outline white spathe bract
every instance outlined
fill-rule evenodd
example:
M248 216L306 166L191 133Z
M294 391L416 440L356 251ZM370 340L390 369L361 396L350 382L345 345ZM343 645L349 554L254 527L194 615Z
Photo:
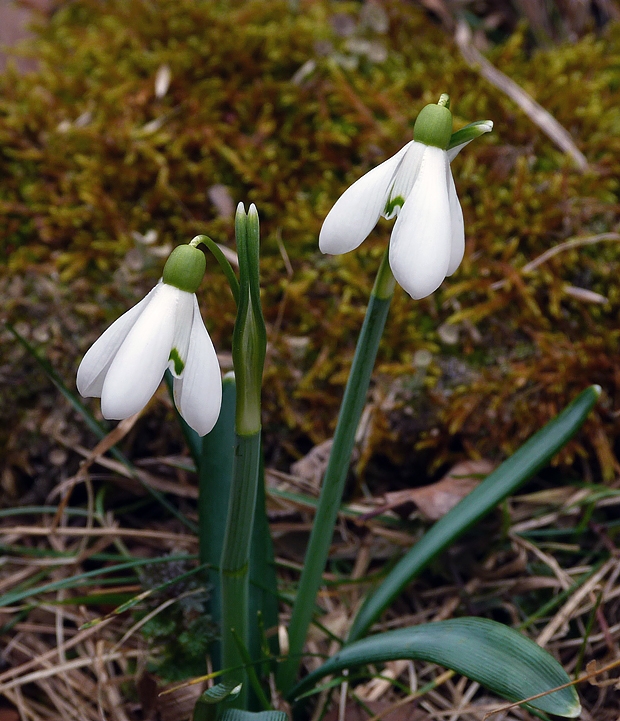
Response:
M170 368L174 378L173 393L176 405L182 417L201 437L212 429L219 415L222 395L220 369L215 350L202 320L195 294L161 282L140 302L111 325L87 352L79 367L77 375L77 388L83 397L101 397L102 414L105 418L118 420L127 418L142 409L156 391L166 369Z
M414 140L405 145L398 153L369 172L348 188L335 204L324 221L319 238L319 247L323 253L342 254L357 248L369 234L381 216L388 218L398 216L391 236L389 252L390 267L398 283L415 299L426 297L439 287L445 277L454 273L462 260L464 252L464 226L462 213L449 164L469 141L446 151ZM490 122L483 132L493 129Z

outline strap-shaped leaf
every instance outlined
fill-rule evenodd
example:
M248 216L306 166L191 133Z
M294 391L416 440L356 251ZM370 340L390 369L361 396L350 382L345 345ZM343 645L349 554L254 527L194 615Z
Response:
M440 664L480 683L491 691L513 702L518 701L569 683L570 678L555 659L532 641L511 628L487 619L477 618L459 618L386 632L350 644L305 678L291 691L290 698L296 698L324 676L361 665L399 659L416 659ZM573 719L580 714L580 705L575 688L571 685L530 702L531 707Z
M493 123L488 120L479 120L471 123L462 128L451 135L450 141L448 146L448 150L473 140L492 129Z
M199 473L199 491L198 504L199 526L198 534L201 563L207 563L211 566L208 577L211 588L209 611L215 624L221 626L222 612L221 608L220 563L227 519L231 484L235 438L234 428L236 401L236 388L234 374L229 373L224 376L222 384L222 402L220 414L215 426L209 434L200 439L201 450L198 463ZM218 640L211 645L210 652L215 670L221 669L221 646Z
M236 709L227 709L217 721L288 721L288 718L285 712L273 710L258 712L252 712Z
M391 570L376 591L368 597L355 618L349 633L349 640L354 641L363 636L373 623L413 578L425 568L427 564L464 532L488 513L540 469L562 448L581 426L600 395L600 386L591 386L585 390L556 417L534 435L469 494L430 528L427 532L400 560Z
M196 703L193 714L192 721L216 721L220 713L220 709L219 704L227 700L231 700L237 697L241 690L241 685L237 682L233 680L220 683L206 690L199 698Z

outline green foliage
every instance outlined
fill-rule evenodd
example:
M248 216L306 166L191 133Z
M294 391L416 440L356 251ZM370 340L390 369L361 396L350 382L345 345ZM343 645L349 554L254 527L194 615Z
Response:
M531 701L532 707L569 718L579 717L581 709L578 697L568 675L552 656L529 639L508 627L488 619L465 617L394 630L374 635L346 646L300 682L291 692L291 698L296 697L325 676L352 667L402 658L419 659L438 663L461 673L508 699L518 701L547 692L562 685L567 687Z
M374 593L368 596L356 616L349 632L349 640L355 640L365 634L380 615L403 590L407 584L423 570L429 562L458 538L466 529L471 527L516 490L538 470L545 466L579 429L599 398L600 388L595 386L585 390L556 418L539 431L436 523L399 561L388 573Z
M208 689L202 693L197 702L193 712L192 721L216 721L221 712L221 705L224 701L233 699L240 694L240 686L235 682L222 682Z
M494 119L495 133L473 144L454 163L455 180L463 202L468 245L463 267L431 298L415 305L398 289L379 356L379 398L389 392L394 410L377 412L363 452L360 469L377 448L402 464L414 446L431 451L435 466L472 447L485 456L507 455L592 381L604 387L602 407L587 423L584 434L558 456L557 463L572 464L576 456L594 451L606 476L614 472L613 440L620 431L610 400L617 395L620 246L616 239L564 251L525 275L518 270L546 250L570 238L616 230L620 168L620 110L616 101L620 29L610 25L605 34L530 55L521 31L490 53L490 60L522 86L567 127L590 162L590 170L581 175L544 134L505 97L467 67L443 32L413 3L386 1L387 31L359 3L307 0L296 14L285 0L161 0L157 2L80 0L59 8L31 46L40 70L24 77L8 71L0 79L0 209L6 228L0 252L11 276L0 277L3 290L12 278L41 273L68 286L70 306L48 334L64 378L70 379L79 356L110 319L133 303L160 274L163 261L157 252L206 231L217 241L232 246L233 216L213 194L222 185L232 201L255 202L260 212L263 241L261 271L271 352L266 375L266 440L274 432L303 435L316 442L330 435L371 283L392 227L384 222L358 251L336 259L320 256L315 245L322 219L345 186L409 141L416 113L446 90L451 96L456 130L475 117ZM229 347L235 304L216 265L210 262L199 296L218 349ZM420 392L410 392L414 352L428 349L434 357ZM46 308L10 301L6 309L13 320L46 318ZM171 86L161 99L154 94L154 76L163 64L171 67ZM608 298L600 304L575 296L574 287ZM354 36L341 34L336 16L351 18ZM437 330L448 322L456 328L456 343ZM154 246L136 240L151 230L158 233ZM294 273L289 278L281 247L287 251ZM430 396L432 411L416 418ZM15 403L2 415L11 423Z
M221 717L221 721L287 721L288 717L284 711L274 711L276 710L257 712L250 712L237 709L227 709Z

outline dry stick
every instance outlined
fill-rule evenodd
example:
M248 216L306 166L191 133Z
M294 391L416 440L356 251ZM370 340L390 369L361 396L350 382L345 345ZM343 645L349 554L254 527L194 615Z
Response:
M31 564L22 569L14 572L2 581L0 581L0 593L4 592L5 588L14 588L21 582L25 580L30 576L34 575L40 570L40 564Z
M600 242L615 241L620 241L620 234L615 232L608 232L591 236L574 238L570 239L552 247L525 265L520 270L521 274L526 274L556 255L562 252L575 248L595 244ZM494 283L490 286L493 290L497 290L506 285L507 281L505 279Z
M6 694L7 698L17 707L21 719L28 721L43 721L41 717L35 715L34 712L27 708L26 706L20 689L16 689L15 692Z
M49 659L45 661L41 661L41 655L45 653L43 650L45 647L43 642L35 637L19 641L14 645L14 649L24 656L29 657L35 662L35 665L40 665L40 670L58 668L58 662L51 662ZM68 681L76 691L83 696L91 697L94 687L94 683L79 670L74 670L72 673L67 675ZM20 678L14 680L21 684Z
M586 158L577 147L570 134L551 114L535 101L527 92L511 79L492 65L471 43L471 31L465 21L459 21L455 33L455 40L465 61L473 68L477 70L485 79L513 100L530 119L536 125L561 149L572 157L576 164L583 173L588 167L588 162Z
M70 498L73 489L78 482L84 479L90 466L109 450L129 432L139 417L139 413L122 421L105 437L97 444L87 459L82 463L78 472L70 481L70 484L64 497L60 500L56 514L52 523L52 530L55 530L59 523Z
M151 611L139 621L134 624L112 648L112 652L119 650L129 638L153 618L162 612L171 605L183 599L197 594L202 589L192 589L179 596L167 600Z
M4 693L8 690L30 683L58 675L66 671L92 666L97 659L91 658L78 658L57 666L33 672L9 682L0 687L0 693ZM101 658L102 661L112 661L124 658L138 658L144 656L144 650L134 650L121 653L105 653Z
M579 589L575 592L542 631L536 640L539 646L544 647L558 630L561 627L565 624L582 601L612 568L619 562L617 558L612 558L607 562Z
M410 703L426 693L421 690L409 695L388 707L369 719L369 721L378 721L390 713ZM447 681L455 675L455 671L448 670L438 676L433 682L433 688L436 688Z
M96 464L110 470L126 479L136 481L136 479L156 490L166 493L173 494L182 497L186 497L194 499L198 497L198 492L197 488L190 486L182 486L176 481L168 481L154 476L146 471L137 468L131 471L122 463L103 456L94 459ZM68 440L56 434L53 439L87 459L91 457L91 451L78 444L69 443Z
M592 671L585 674L574 680L562 685L541 693L513 703L499 707L485 714L482 721L485 721L493 715L516 707L522 704L527 703L560 690L573 686L584 681L589 680L601 674L614 669L620 666L620 659L617 660L601 668L597 668Z
M159 540L171 540L183 545L196 543L195 537L187 535L155 530L151 531L135 529L128 529L113 527L91 529L67 527L57 529L53 534L59 536L114 536L134 538L153 538ZM40 536L48 536L52 533L49 528L43 528L35 526L16 526L0 530L0 535L15 534L19 536L27 535Z
M480 684L476 682L472 682L464 693L461 694L461 698L453 715L449 717L448 721L458 721L464 711L470 704L472 698L480 687Z
M574 638L569 640L560 641L556 644L558 649L577 647L583 645L583 638ZM588 643L594 648L594 644L603 643L607 644L607 637L605 633L601 632L596 634L591 634L588 638ZM620 631L620 623L619 623L609 627L609 634L612 640L615 652L616 646L614 640Z
M62 603L65 598L65 589L59 589L57 593L57 605L54 612L55 618L55 624L56 646L58 649L58 656L60 664L66 664L67 660L64 648L65 641L64 626L65 615ZM62 677L65 684L66 693L75 709L78 708L77 696L66 673L62 673Z
M5 689L1 684L2 682L17 676L49 659L59 655L59 648L54 648L18 666L9 669L0 675L0 693L4 693ZM98 626L89 628L79 632L70 640L65 643L63 647L64 651L82 642L91 635L101 630L104 624L110 623L111 618L101 622Z
M101 718L105 720L104 708L107 706L111 714L116 721L130 721L122 706L122 700L119 692L115 685L110 681L112 675L109 671L110 663L105 664L103 660L104 641L101 638L96 645L96 649L94 670L97 680L98 704ZM103 703L107 700L107 704Z
M554 574L563 590L567 590L573 584L572 579L561 567L554 557L541 551L536 545L515 534L509 534L510 539L517 545L522 547L523 549L531 551L537 558L550 568Z

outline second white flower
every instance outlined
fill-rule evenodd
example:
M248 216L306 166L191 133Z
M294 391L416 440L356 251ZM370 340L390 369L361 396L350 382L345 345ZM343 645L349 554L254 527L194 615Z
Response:
M339 254L354 250L367 237L381 216L388 218L398 216L392 232L389 250L390 267L398 283L415 299L426 297L439 287L445 277L455 272L463 258L465 243L463 216L449 163L472 138L447 150L451 138L452 120L450 110L440 105L428 105L419 114L414 130L414 139L395 155L366 174L344 192L325 219L319 238L319 247L324 253ZM490 131L493 126L491 120L475 124L477 134Z

